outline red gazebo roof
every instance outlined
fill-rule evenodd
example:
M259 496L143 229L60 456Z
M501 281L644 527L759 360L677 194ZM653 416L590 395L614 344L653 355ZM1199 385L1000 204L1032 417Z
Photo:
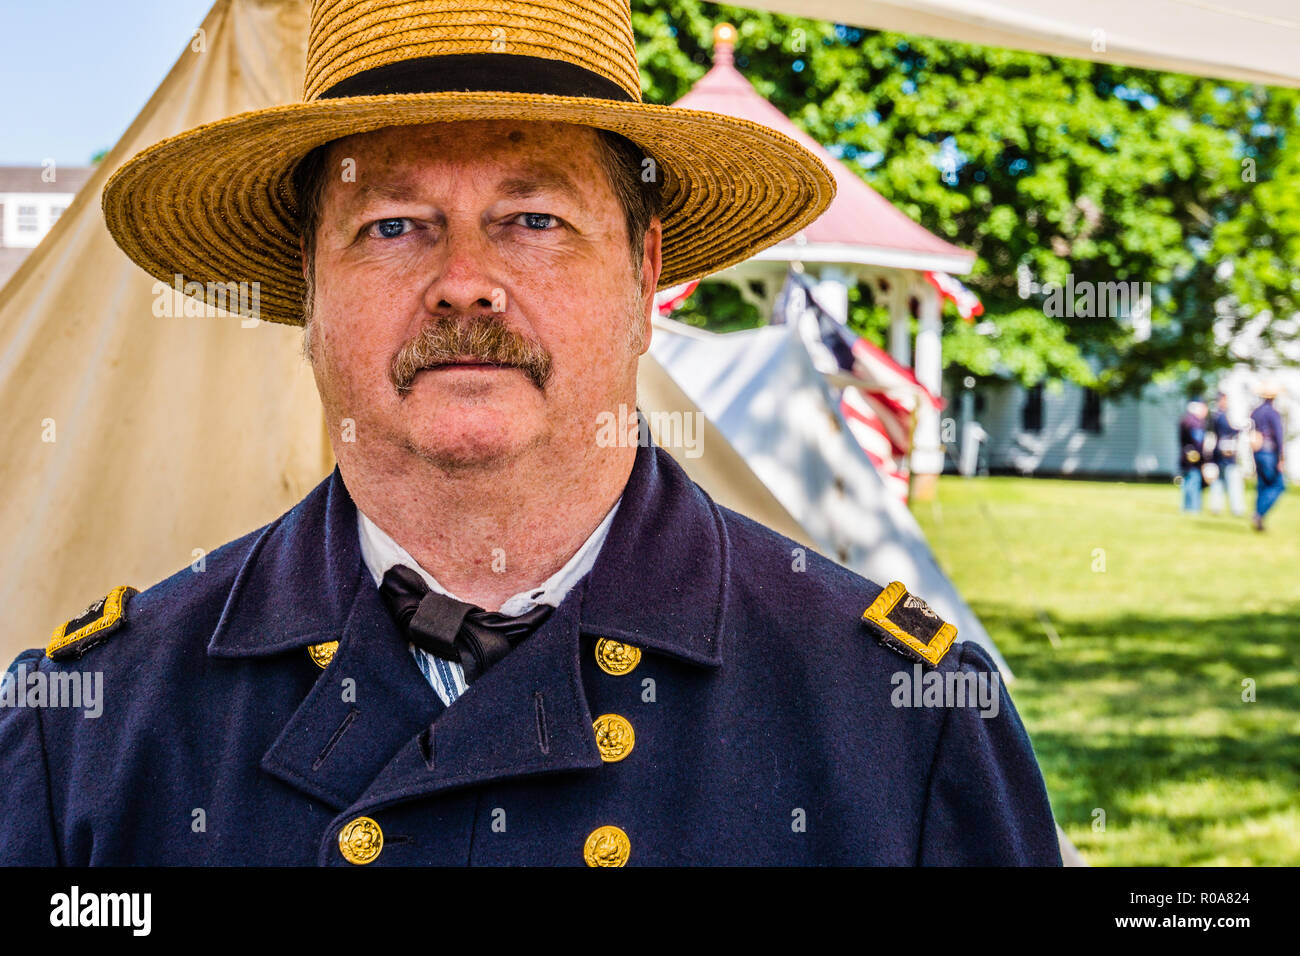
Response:
M714 65L675 106L720 113L753 121L782 133L802 144L824 161L835 177L838 193L827 211L797 236L759 254L756 258L869 264L954 273L968 272L975 254L939 238L901 212L817 142L796 127L782 112L761 96L733 64L732 32L721 26L715 33Z

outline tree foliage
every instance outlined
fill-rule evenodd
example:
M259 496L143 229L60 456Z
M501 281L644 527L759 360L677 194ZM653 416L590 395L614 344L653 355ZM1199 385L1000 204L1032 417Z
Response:
M986 305L985 321L975 328L954 320L946 328L945 357L965 374L1014 376L1027 385L1045 378L1066 378L1111 393L1133 390L1153 378L1198 378L1232 361L1226 339L1236 328L1265 311L1285 317L1300 309L1300 221L1298 92L860 29L687 0L632 3L647 101L669 103L683 95L711 63L712 28L723 20L737 26L736 64L761 93L910 216L936 234L978 254L967 282ZM1025 282L1065 284L1069 275L1075 283L1151 283L1150 327L1125 315L1049 316L1041 292L1026 293Z

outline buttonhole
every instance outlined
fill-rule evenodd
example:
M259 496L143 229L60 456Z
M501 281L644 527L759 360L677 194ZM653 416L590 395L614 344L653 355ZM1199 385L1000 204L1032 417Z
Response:
M418 738L418 743L423 758L427 768L431 771L435 769L435 756L434 737L436 725L430 725L427 729L420 734Z
M549 741L544 704L543 694L538 690L535 694L535 701L539 747L543 754L549 754Z
M359 710L354 707L349 711L313 763L311 769L315 771L319 770L339 741L359 714Z

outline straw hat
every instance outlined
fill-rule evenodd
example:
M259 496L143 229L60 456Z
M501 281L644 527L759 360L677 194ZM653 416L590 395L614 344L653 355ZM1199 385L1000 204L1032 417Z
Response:
M1276 399L1280 393L1280 387L1276 380L1272 379L1265 379L1256 386L1255 390L1257 395L1264 399Z
M292 172L311 149L338 138L391 126L465 120L555 121L607 129L627 137L655 160L663 190L664 250L660 289L719 271L800 230L827 208L835 192L833 177L817 157L787 137L758 124L720 114L644 104L627 0L314 0L302 103L245 113L180 134L145 150L116 171L104 190L103 207L109 232L128 256L150 274L171 284L175 275L203 284L213 306L213 287L224 282L259 282L260 319L300 325L303 286Z

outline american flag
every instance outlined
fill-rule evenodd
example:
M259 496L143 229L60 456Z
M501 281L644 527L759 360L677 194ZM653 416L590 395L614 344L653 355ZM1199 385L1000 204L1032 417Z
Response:
M901 501L907 503L909 488L909 458L916 410L921 402L930 402L937 410L943 407L942 399L930 393L916 378L911 370L899 364L883 350L853 332L820 309L816 308L818 328L822 341L836 359L840 371L851 377L851 381L842 382L841 409L850 431L871 460L889 490Z
M916 378L912 371L896 362L886 352L839 323L816 300L806 280L792 271L778 298L772 319L775 324L795 323L815 365L840 392L840 410L854 438L864 450L891 493L906 504L909 490L909 459L915 415L920 402L929 402L937 409L943 409L943 400L929 392ZM660 315L666 317L689 297L697 282L662 291L655 297Z
M695 280L666 289L656 294L655 301L659 317L667 318L689 298L699 284L699 280Z
M963 320L971 323L976 316L983 314L984 308L977 296L956 278L946 273L927 271L923 276L938 291L941 297L953 302Z
M938 409L943 409L944 401L924 387L909 368L900 365L889 354L832 317L818 302L805 280L791 271L777 306L784 320L801 322L801 333L816 365L840 391L840 409L852 435L863 449L890 491L906 504L909 492L909 461L916 410L923 401Z

